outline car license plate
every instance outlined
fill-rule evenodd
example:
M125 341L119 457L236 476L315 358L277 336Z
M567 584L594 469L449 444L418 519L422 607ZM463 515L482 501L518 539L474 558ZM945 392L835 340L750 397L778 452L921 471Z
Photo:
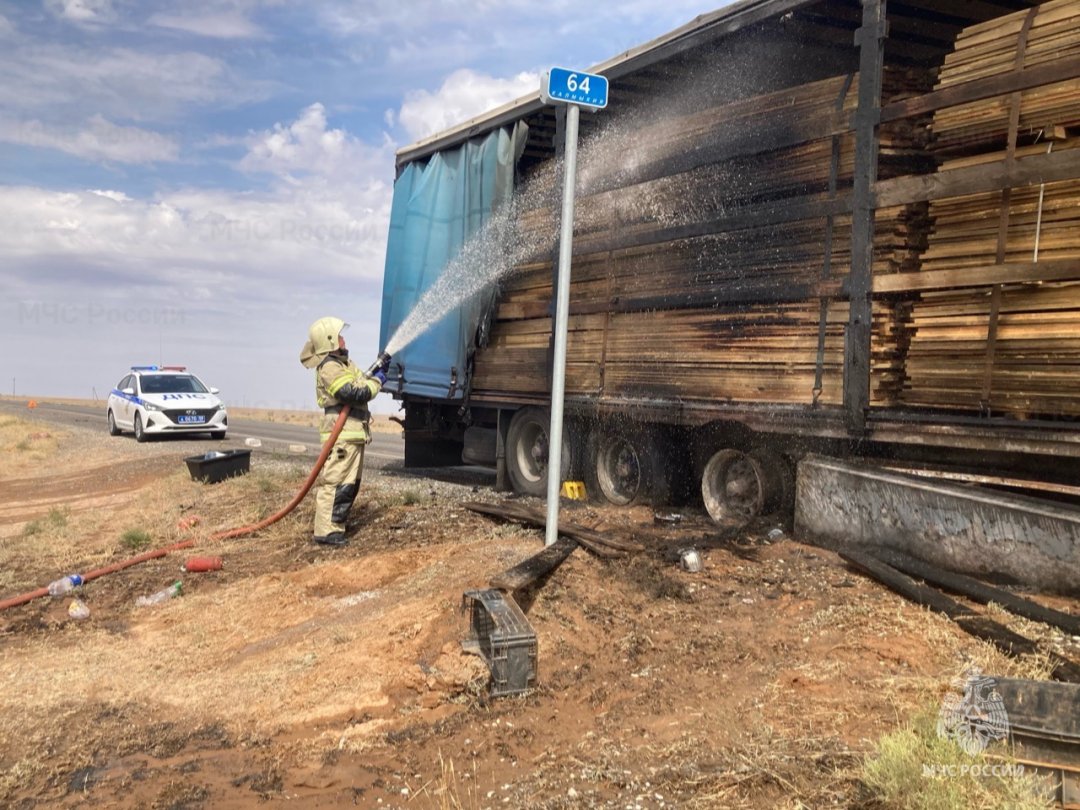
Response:
M205 417L201 415L178 415L178 423L183 424L200 424L205 422Z

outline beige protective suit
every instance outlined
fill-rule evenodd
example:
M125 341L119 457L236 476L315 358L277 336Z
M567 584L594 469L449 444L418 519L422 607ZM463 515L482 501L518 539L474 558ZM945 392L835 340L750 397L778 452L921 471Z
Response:
M327 545L344 545L347 517L358 493L362 472L364 445L370 440L368 403L381 389L380 381L365 375L348 357L347 351L338 348L338 338L346 323L337 318L323 318L313 324L300 358L303 366L316 369L316 401L325 410L320 425L320 438L325 444L344 405L349 405L349 414L316 484L315 542Z

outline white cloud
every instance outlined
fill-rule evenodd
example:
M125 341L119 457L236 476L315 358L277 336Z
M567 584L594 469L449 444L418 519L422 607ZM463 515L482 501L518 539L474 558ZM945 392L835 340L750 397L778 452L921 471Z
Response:
M274 281L301 288L305 283L297 268L318 268L322 278L380 279L392 195L393 147L389 141L372 147L341 129L327 129L324 107L315 103L301 112L297 119L251 137L251 148L241 165L248 170L269 172L278 178L265 192L200 188L176 190L149 198L134 198L122 191L107 189L60 192L28 187L0 186L0 263L12 270L7 280L21 279L28 284L42 281L35 273L20 273L18 257L50 257L60 274L77 276L79 267L108 266L111 274L139 284L168 285L182 272L187 293L268 296ZM258 285L251 287L252 271L257 268Z
M373 147L340 129L327 129L323 108L316 104L304 110L296 120L252 137L252 148L244 163L279 177L264 191L188 188L141 198L117 189L54 191L32 187L0 186L0 265L6 267L0 285L8 302L48 300L60 296L116 297L154 295L186 301L214 299L223 307L253 307L260 302L282 308L311 296L311 272L318 272L318 291L333 289L337 278L357 296L365 284L370 287L367 318L378 324L378 283L381 277L392 194L393 146L388 141Z
M406 31L427 28L434 30L445 30L448 26L463 27L474 22L490 29L494 20L509 22L522 12L558 19L566 16L565 7L576 9L580 15L580 5L568 0L552 0L539 6L532 0L500 0L496 2L476 1L466 4L441 0L414 0L404 3L399 0L329 0L318 5L318 12L326 22L327 29L349 35L384 32L391 29Z
M223 60L192 51L140 51L127 48L85 48L68 44L27 42L10 49L0 49L0 107L9 110L48 110L54 118L76 111L92 110L108 117L140 121L175 117L193 104L227 103L233 104L258 98L266 94L268 83L256 81L239 82Z
M508 102L539 90L539 73L523 72L510 79L501 79L467 69L461 69L450 74L436 92L421 90L408 92L396 118L414 140L444 130Z
M49 12L56 16L69 21L81 24L97 24L109 22L116 18L113 6L113 0L46 0L45 5Z
M127 202L131 200L126 193L112 190L107 190L91 189L90 192L105 198L110 199L116 202Z
M49 394L102 392L129 364L159 360L186 363L224 390L230 404L311 409L311 377L296 360L310 322L334 312L355 324L350 342L358 353L376 354L382 272L390 205L390 184L344 185L316 179L259 193L193 189L140 199L111 189L59 192L31 187L0 186L0 265L0 345L20 347L31 333L36 336L35 356L64 353L73 367L60 381L43 376L21 354L6 365L25 391Z
M147 195L110 187L56 191L30 186L0 186L0 345L19 345L29 327L43 338L42 351L67 353L77 368L60 383L44 378L27 363L10 371L44 394L54 387L80 392L107 387L127 364L161 358L190 365L225 390L231 404L311 408L310 375L295 360L308 325L317 318L335 312L354 324L352 343L358 352L377 352L381 284L392 195L393 143L367 144L344 130L328 125L323 105L314 104L269 130L248 135L245 168L269 174L269 187L261 190L190 187Z
M57 281L66 287L102 290L110 285L81 272L88 267L109 267L109 275L126 283L150 287L173 287L182 276L186 296L244 296L259 298L274 294L274 284L303 286L298 268L318 267L322 277L379 278L390 204L390 184L344 189L320 182L298 188L252 193L192 189L140 200L115 189L57 192L31 187L0 187L0 217L7 225L0 234L0 254L11 271L6 281L36 286L49 284L39 273L19 273L20 258L52 259Z
M159 27L182 31L206 37L223 39L263 38L266 33L239 10L226 10L197 14L193 14L186 10L181 14L158 13L150 17L148 22Z
M75 128L51 126L36 120L17 121L0 118L0 141L42 148L55 149L87 160L135 164L141 164L177 160L179 149L174 140L159 133L136 127L117 125L98 115L90 118L83 126Z
M16 30L14 24L0 13L0 38L9 36L15 33Z
M341 129L328 128L325 107L320 103L314 103L303 110L295 121L287 124L277 124L273 129L252 135L249 141L249 152L240 162L240 169L250 172L267 172L285 178L307 175L338 179L350 178L387 176L392 172L393 160L391 145L386 141L379 147L369 146Z

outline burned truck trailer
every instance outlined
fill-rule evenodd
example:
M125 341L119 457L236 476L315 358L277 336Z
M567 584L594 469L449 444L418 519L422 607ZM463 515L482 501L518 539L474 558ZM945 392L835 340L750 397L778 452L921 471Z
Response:
M609 108L583 116L570 294L564 477L586 480L592 493L621 504L664 500L677 488L700 493L714 518L748 517L790 502L794 461L807 451L881 457L1066 491L1080 479L1080 3L1070 0L749 0L729 6L591 69L610 79ZM387 388L404 402L407 465L497 464L500 483L526 493L544 493L564 110L543 106L536 93L399 151L382 311L383 346L461 247L475 252L472 262L446 271L482 275L500 262L508 267L398 353Z

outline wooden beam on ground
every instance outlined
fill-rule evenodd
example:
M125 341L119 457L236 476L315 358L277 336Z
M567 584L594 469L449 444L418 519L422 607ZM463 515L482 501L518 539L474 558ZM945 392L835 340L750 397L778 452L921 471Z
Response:
M564 537L514 566L492 577L489 581L490 587L510 592L519 590L534 583L551 572L567 559L577 546L577 542L571 538Z
M907 574L921 579L928 583L968 597L982 604L993 602L1000 605L1015 614L1059 628L1072 635L1080 635L1080 618L1048 608L999 588L993 587L967 576L947 571L893 549L875 547L873 555L894 568Z
M617 538L595 530L560 519L558 534L572 538L591 552L603 558L609 558L644 550L640 544ZM468 502L463 504L464 508L484 515L521 522L541 528L546 527L546 515L541 509L519 504L502 504L498 505L478 502Z
M918 582L867 552L851 550L843 550L838 554L858 570L874 578L908 600L930 608L947 616L966 632L988 642L1009 655L1034 654L1039 652L1037 645L1032 641L981 615L934 589ZM1050 659L1054 666L1052 675L1054 679L1074 683L1080 683L1080 665L1051 654Z

